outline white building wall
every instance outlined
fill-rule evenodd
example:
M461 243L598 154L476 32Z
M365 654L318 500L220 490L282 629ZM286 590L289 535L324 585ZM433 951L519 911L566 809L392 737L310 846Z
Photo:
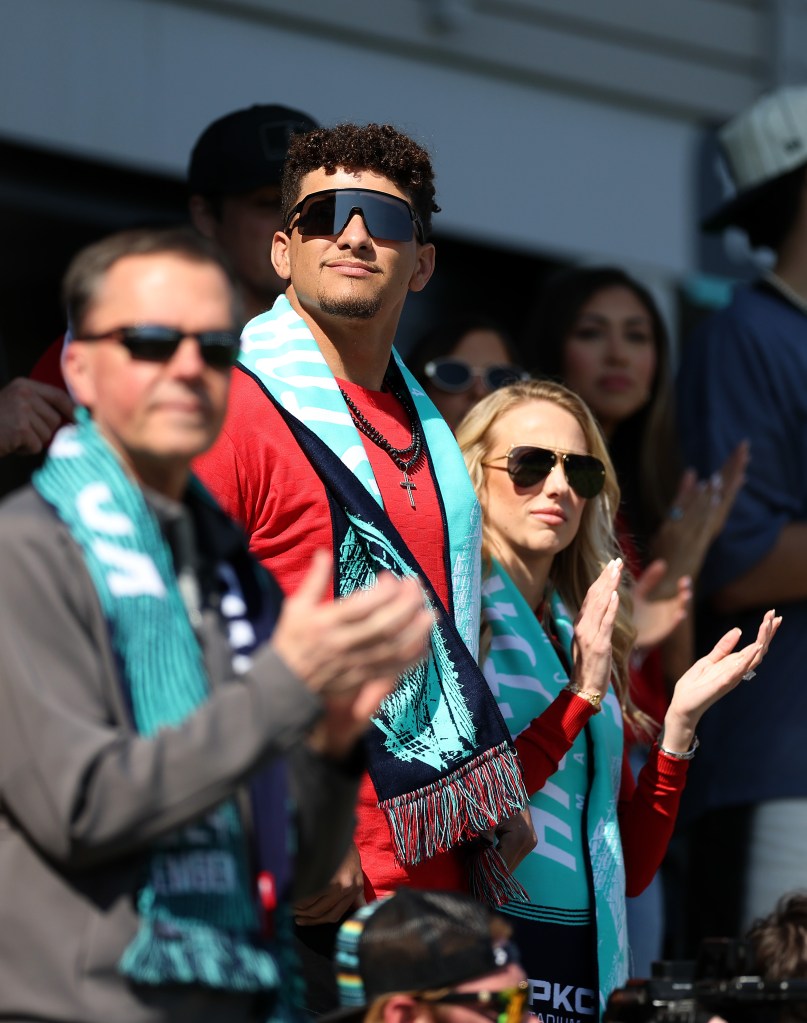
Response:
M437 219L438 230L527 250L584 259L607 258L663 278L681 276L692 268L694 246L693 153L701 122L715 103L698 111L684 84L673 102L660 102L650 63L644 63L647 96L642 97L642 80L597 90L596 68L580 68L581 88L575 88L573 70L565 87L546 77L498 72L473 60L484 40L468 44L468 31L480 32L468 0L457 0L459 34L424 35L424 0L348 0L284 0L181 2L169 0L0 0L0 137L182 176L193 140L214 116L253 102L281 102L304 109L323 122L389 120L424 142L434 154L442 212ZM720 102L749 90L753 77L742 54L733 54L722 72ZM522 9L520 20L509 22L515 63L525 61L524 35L550 29L524 20L524 8L549 9L558 4L533 0L509 6ZM421 47L402 39L396 17L423 37ZM501 66L504 37L496 36L496 58ZM591 39L583 39L577 52L593 54ZM351 17L366 30L350 37ZM507 267L493 266L491 284ZM636 40L634 57L641 56L645 43ZM751 11L755 4L722 5ZM658 67L671 76L669 58Z

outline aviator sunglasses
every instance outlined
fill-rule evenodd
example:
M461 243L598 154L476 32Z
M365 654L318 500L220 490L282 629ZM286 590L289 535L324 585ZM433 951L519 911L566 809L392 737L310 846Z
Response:
M133 359L162 362L171 360L183 339L190 337L197 341L202 357L207 365L220 368L230 367L236 363L240 349L240 337L237 331L218 330L204 331L195 333L159 325L146 324L142 325L118 327L97 335L84 335L75 340L90 341L114 340L126 347Z
M589 499L598 495L604 486L605 478L605 468L603 462L594 456L559 452L535 446L513 446L507 453L482 464L493 468L506 470L510 478L516 486L528 488L546 479L560 458L566 479L571 487L579 497ZM491 463L505 459L507 466L496 466Z
M424 242L423 226L413 207L403 199L383 192L361 188L329 189L309 194L291 208L286 220L285 232L290 235L295 227L302 237L339 235L354 214L358 213L362 218L369 233L373 238L390 241L409 242L416 235L420 244ZM298 214L297 222L291 224L292 218Z
M528 982L522 981L518 985L498 991L483 991L463 993L451 993L440 996L423 998L430 1004L453 1004L479 1008L483 1012L495 1011L497 1023L520 1023L523 1017L528 993Z
M471 389L476 376L482 380L488 391L493 391L517 381L529 379L529 374L518 366L506 364L493 365L478 371L463 359L452 357L445 357L429 361L424 367L424 373L435 386L446 393L461 393Z

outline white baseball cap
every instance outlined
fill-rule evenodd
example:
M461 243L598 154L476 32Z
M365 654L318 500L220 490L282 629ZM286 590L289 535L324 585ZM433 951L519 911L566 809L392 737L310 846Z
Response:
M704 229L713 231L741 223L742 214L758 199L770 183L802 165L807 164L807 86L791 86L782 88L761 97L749 108L733 118L718 132L718 142L737 193L701 223Z

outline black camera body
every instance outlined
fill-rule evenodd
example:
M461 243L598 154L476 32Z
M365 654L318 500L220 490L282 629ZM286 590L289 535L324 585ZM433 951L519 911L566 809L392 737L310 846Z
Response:
M807 980L798 978L766 980L757 974L749 946L743 941L732 939L707 939L702 944L696 961L666 961L654 963L651 978L630 980L625 987L611 992L602 1023L706 1023L714 1017L720 1017L728 1023L779 1023L784 1020L807 1020Z

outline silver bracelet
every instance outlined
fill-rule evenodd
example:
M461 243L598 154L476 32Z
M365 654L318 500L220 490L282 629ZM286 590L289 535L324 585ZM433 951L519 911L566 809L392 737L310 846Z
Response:
M671 758L678 760L687 761L693 759L700 744L697 735L694 736L691 748L685 752L680 752L668 750L662 744L663 730L657 740L658 747L660 752Z

